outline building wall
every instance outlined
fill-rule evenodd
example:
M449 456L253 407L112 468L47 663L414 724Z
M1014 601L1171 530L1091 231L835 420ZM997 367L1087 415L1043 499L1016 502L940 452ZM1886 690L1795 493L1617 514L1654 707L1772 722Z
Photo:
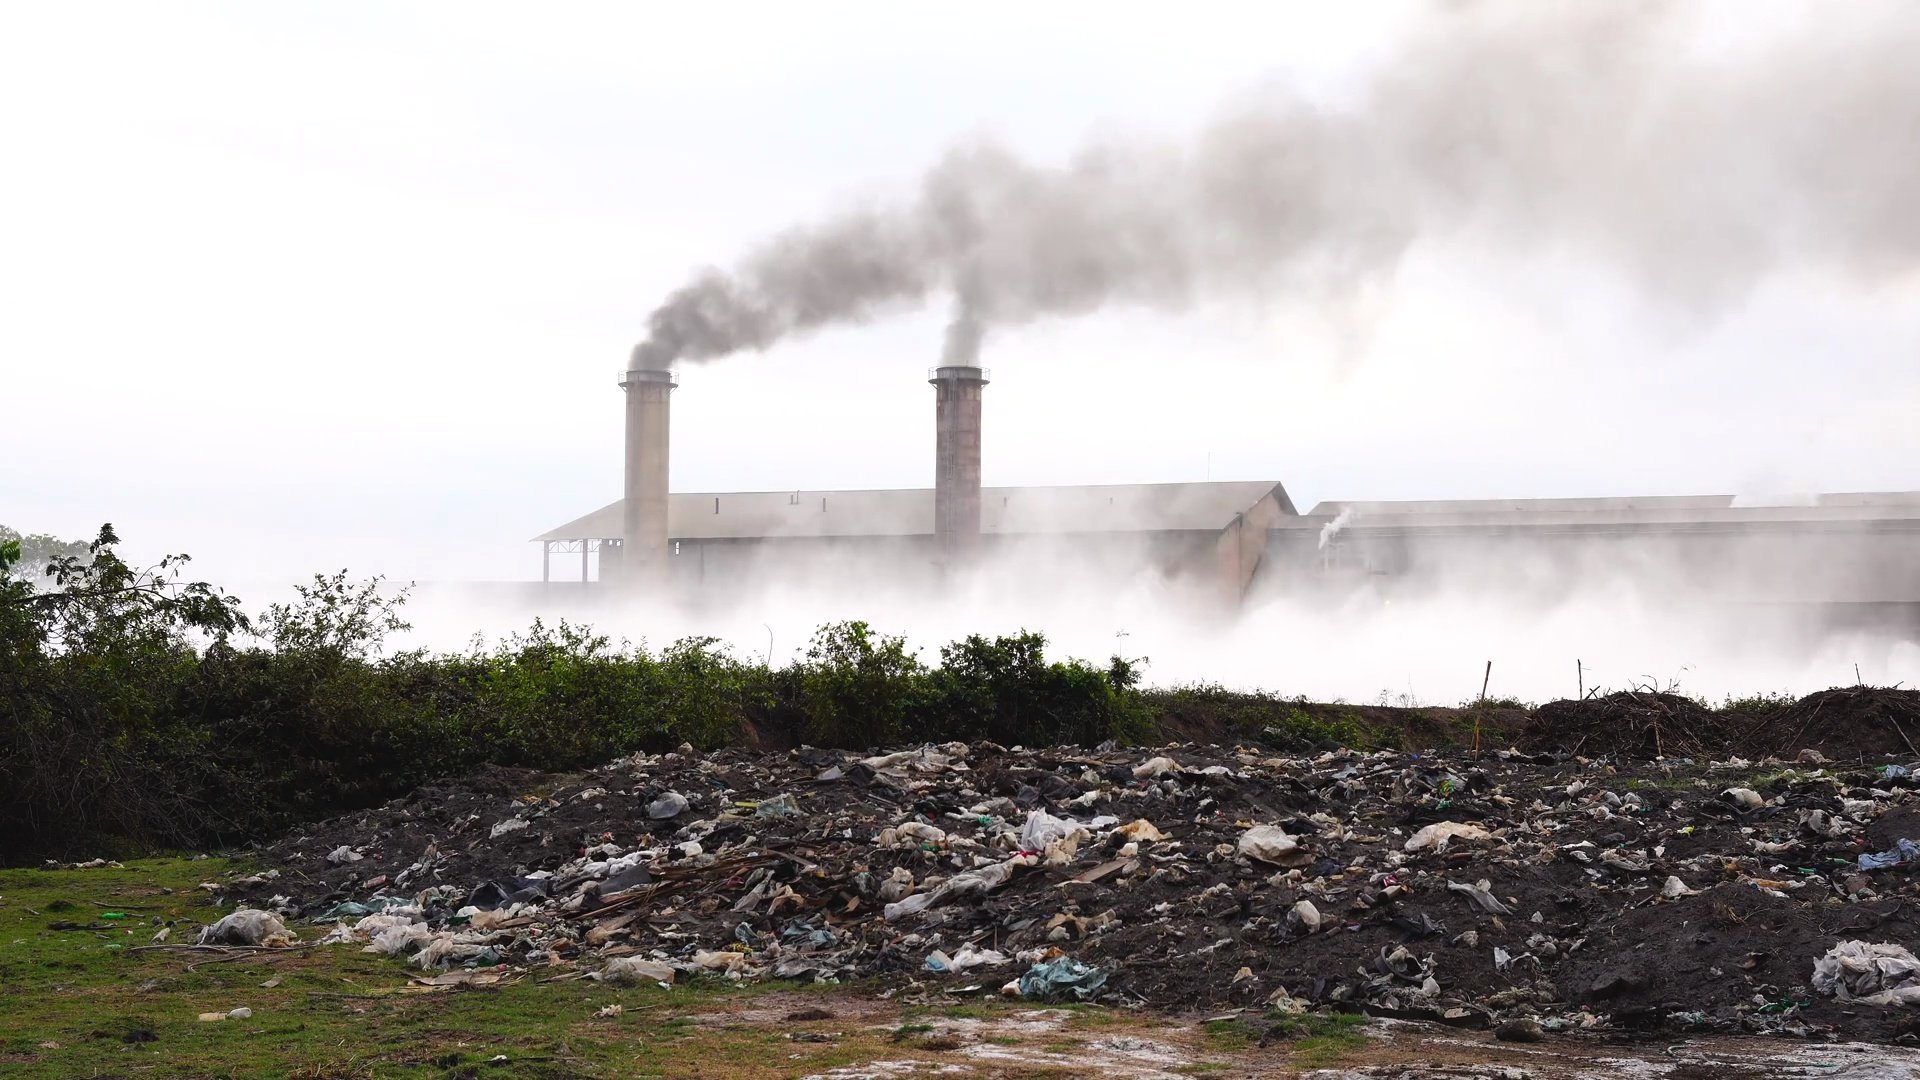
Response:
M1284 591L1336 590L1361 584L1397 595L1418 596L1458 590L1549 599L1591 589L1630 587L1649 594L1701 594L1728 601L1760 603L1920 603L1920 521L1748 525L1732 523L1690 526L1503 529L1348 526L1321 548L1318 528L1276 529L1268 535L1267 558L1274 588Z
M932 590L977 576L998 583L1044 589L1059 588L1067 578L1124 583L1139 579L1173 581L1196 591L1217 588L1217 532L1170 531L1147 533L1071 534L1040 536L985 535L972 565L964 572L949 570L940 542L935 536L676 540L669 544L673 586L682 593L715 596L784 587L833 590L886 588Z

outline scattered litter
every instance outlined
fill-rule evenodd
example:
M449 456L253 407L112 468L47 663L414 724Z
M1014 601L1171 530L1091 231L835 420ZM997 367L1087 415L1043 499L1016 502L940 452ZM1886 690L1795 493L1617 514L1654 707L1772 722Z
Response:
M1911 784L1831 738L1828 712L1808 713L1744 762L1703 757L1688 700L1641 693L1552 712L1574 726L1527 736L1531 748L1466 755L1337 749L1298 756L1259 746L1182 745L1155 751L948 744L864 754L817 748L634 755L567 777L501 774L437 783L405 799L310 826L260 851L270 869L208 885L221 901L273 922L220 929L221 944L294 940L288 926L316 925L308 939L386 954L411 966L417 993L524 978L528 985L591 977L612 989L702 979L855 982L957 999L976 993L1129 1003L1156 1009L1340 1010L1525 1035L1597 1028L1886 1039L1893 1013L1852 1002L1913 999L1900 954L1874 957L1875 984L1822 954L1864 932L1909 946L1920 934L1910 876L1920 869L1920 810ZM47 922L80 932L132 925L91 910ZM1803 989L1815 960L1835 969L1819 995ZM1792 763L1809 742L1833 760Z

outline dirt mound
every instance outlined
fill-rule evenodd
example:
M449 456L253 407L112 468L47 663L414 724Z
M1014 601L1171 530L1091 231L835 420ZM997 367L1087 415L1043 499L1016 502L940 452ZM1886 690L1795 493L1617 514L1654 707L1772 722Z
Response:
M566 778L499 771L315 826L262 852L277 873L234 881L233 894L293 917L343 921L394 908L417 967L511 963L582 976L629 957L647 972L809 980L873 978L918 994L1090 995L1178 1010L1286 1001L1475 1025L1522 1014L1555 1025L1894 1037L1904 1012L1842 1006L1809 990L1813 960L1839 940L1910 941L1920 935L1920 911L1908 911L1920 864L1895 858L1863 870L1858 857L1920 839L1920 794L1878 769L1817 770L1504 751L1477 757L1420 751L1277 756L1246 748L1182 745L1150 750L1011 750L981 742L871 756L819 750L638 756ZM1564 715L1566 751L1623 727L1679 754L1720 718L1681 698L1612 696Z
M1920 736L1920 690L1857 686L1830 689L1806 696L1769 717L1759 737L1772 752L1787 755L1809 746L1835 759L1896 756L1920 758L1913 739Z
M1729 752L1747 753L1739 739L1739 720L1717 713L1691 698L1649 690L1627 690L1577 701L1559 700L1539 707L1519 736L1518 745L1527 749L1593 756L1620 755L1637 758L1726 756Z

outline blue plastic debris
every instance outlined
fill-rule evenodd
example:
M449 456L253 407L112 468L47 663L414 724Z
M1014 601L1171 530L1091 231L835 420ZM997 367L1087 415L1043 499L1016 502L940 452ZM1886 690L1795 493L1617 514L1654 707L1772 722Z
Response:
M1022 998L1047 999L1066 991L1080 1001L1090 1000L1104 986L1109 973L1068 957L1059 957L1054 960L1033 965L1019 980L1019 990Z
M1863 870L1874 870L1888 868L1910 862L1920 860L1920 844L1905 837L1896 841L1895 847L1884 852L1862 854L1858 856L1858 869Z
M364 902L348 900L337 903L316 917L320 921L363 917L410 905L412 901L407 899L383 895L377 895Z
M1915 844L1904 836L1884 851L1875 851L1869 855L1860 855L1860 870L1865 871L1884 871L1889 867L1894 867L1920 859L1920 844Z

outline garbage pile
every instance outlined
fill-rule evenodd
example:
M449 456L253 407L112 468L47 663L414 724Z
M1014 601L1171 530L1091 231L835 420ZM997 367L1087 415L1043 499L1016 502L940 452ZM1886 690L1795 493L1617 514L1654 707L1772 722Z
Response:
M1793 701L1753 710L1711 709L1699 700L1647 687L1544 704L1527 715L1515 733L1515 743L1525 749L1556 750L1592 756L1620 755L1643 759L1663 757L1709 757L1735 749L1750 756L1778 755L1786 758L1811 749L1834 759L1920 756L1913 738L1920 737L1920 691L1888 687L1852 686L1824 690Z
M1138 1004L1162 1009L1327 1007L1459 1025L1533 1031L1624 1029L1898 1038L1915 1024L1920 964L1886 951L1920 932L1920 779L1908 764L1833 764L1815 751L1786 761L1620 760L1506 750L1479 756L1338 750L1303 759L1232 747L1008 749L985 743L940 745L873 755L814 749L639 755L565 778L495 769L309 828L262 850L267 869L220 885L227 897L323 940L393 955L426 970L527 964L551 976L668 984L689 978L875 981L893 991ZM244 923L272 934L276 924L248 917L210 934L233 941Z

